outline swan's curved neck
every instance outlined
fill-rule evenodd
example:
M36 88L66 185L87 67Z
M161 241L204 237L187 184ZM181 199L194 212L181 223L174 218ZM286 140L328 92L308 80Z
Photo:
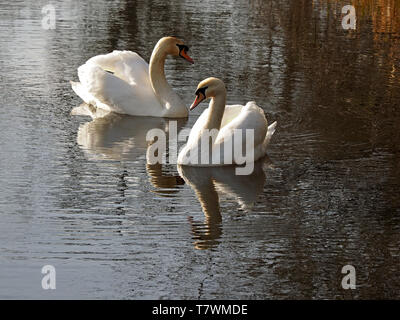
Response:
M226 90L222 90L216 94L211 100L209 107L209 111L207 120L204 128L210 130L215 129L219 130L221 125L221 123L225 109L226 101Z
M153 51L150 61L149 70L150 82L154 93L161 105L164 110L161 110L162 116L167 117L183 117L187 116L188 112L186 107L182 101L179 97L173 90L166 80L164 68L165 62L168 52L163 42L157 44Z
M161 45L157 45L154 49L150 60L149 71L151 85L155 94L163 105L165 101L168 97L172 91L172 89L166 80L164 68L167 54Z

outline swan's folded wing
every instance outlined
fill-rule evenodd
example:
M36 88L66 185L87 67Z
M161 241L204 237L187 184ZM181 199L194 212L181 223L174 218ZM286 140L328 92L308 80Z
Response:
M89 59L85 64L93 64L98 66L104 70L112 72L115 76L127 82L128 84L133 85L150 88L149 70L149 66L147 62L141 57L137 53L130 51L120 51L116 50L111 53L96 56Z
M254 138L253 142L254 160L256 160L265 155L264 141L267 133L267 121L263 112L255 103L250 102L243 107L242 108L237 116L220 129L214 146L213 153L221 153L220 158L223 158L222 153L225 152L225 146L232 152L243 154L246 152L246 130L253 130ZM235 135L235 130L241 130L240 134L242 138L240 144Z
M223 126L222 125L217 138L216 143L223 143L223 141L227 139L231 139L234 131L234 129L240 129L245 134L246 129L250 129L254 130L254 146L256 146L263 143L266 136L267 130L267 121L264 114L262 109L257 106L254 102L250 102L243 106L233 106L234 108L228 116L226 120L231 120ZM242 140L243 144L245 144L244 138ZM225 113L224 116L225 119Z
M190 145L197 142L198 138L201 133L201 129L204 125L207 120L210 110L209 108L206 108L197 120L193 126L191 130L191 134L189 138L188 143ZM244 107L243 105L227 105L225 109L221 123L221 129L225 126L238 116Z
M221 128L223 128L225 126L238 116L244 107L243 105L227 105L225 108L225 109L221 123Z
M135 110L135 115L147 115L148 111L147 105L151 104L155 106L160 105L152 90L148 88L140 86L132 85L120 78L104 70L96 64L92 63L87 63L78 68L78 75L81 83L80 94L81 98L87 103L92 104L100 108L124 114L130 114L129 110ZM90 101L85 101L88 97L90 98Z

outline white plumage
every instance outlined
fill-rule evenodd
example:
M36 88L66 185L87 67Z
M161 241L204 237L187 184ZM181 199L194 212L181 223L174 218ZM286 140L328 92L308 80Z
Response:
M226 97L226 90L222 81L215 78L208 78L199 84L198 89L204 89L205 96L199 93L191 109L195 107L202 101L208 98L212 98L209 107L203 112L194 125L189 136L187 143L178 156L178 164L194 166L214 166L236 164L234 154L239 151L245 152L250 146L245 138L246 130L249 129L253 132L254 137L252 150L253 154L252 161L256 161L266 155L266 150L272 136L275 131L277 123L275 122L269 126L263 110L253 101L248 102L245 106L241 105L225 105ZM210 153L213 160L206 163L202 162L200 158L205 151L202 147L202 140L209 130L218 129L213 141L210 145ZM239 140L235 134L235 130L243 133L242 139Z
M100 55L91 58L83 65L78 68L79 82L71 82L72 89L86 103L98 108L118 113L139 116L170 117L187 117L188 113L186 106L167 83L164 72L164 64L167 55L182 56L182 51L178 45L183 45L182 41L172 37L165 37L160 40L155 47L149 64L135 52L127 51L114 51L108 54ZM183 58L193 61L185 53Z

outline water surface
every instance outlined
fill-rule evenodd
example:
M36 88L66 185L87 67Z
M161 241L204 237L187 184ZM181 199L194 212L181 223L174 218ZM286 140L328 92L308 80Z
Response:
M0 8L0 98L2 109L0 120L0 298L95 298L262 299L313 298L334 299L399 298L400 202L398 194L400 183L400 9L398 1L353 1L357 14L357 30L343 30L341 9L349 1L204 1L200 3L184 0L171 4L160 1L63 1L56 3L57 22L55 30L43 30L41 25L43 1L2 1ZM270 121L278 121L278 128L269 148L268 158L257 164L254 173L247 177L235 177L229 168L195 170L178 168L174 165L147 165L145 134L148 128L168 129L168 119L144 119L115 115L93 121L89 118L69 114L81 101L70 88L68 80L77 80L76 68L92 56L120 49L134 50L148 61L155 43L164 35L175 35L185 40L196 63L192 66L179 59L168 59L166 66L168 80L188 105L192 102L197 83L206 77L216 76L224 80L228 89L228 103L244 103L253 99L262 107ZM41 267L48 264L55 266L57 273L57 290L41 289ZM343 291L341 268L349 263L357 269L357 290ZM191 128L202 110L204 105L190 113L190 119L178 122L179 129Z

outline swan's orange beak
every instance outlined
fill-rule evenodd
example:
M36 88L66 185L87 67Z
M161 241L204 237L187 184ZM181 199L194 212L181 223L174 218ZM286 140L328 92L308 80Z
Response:
M190 110L192 110L202 102L205 98L205 97L202 93L198 93L200 94L196 95L195 101L193 103L190 107Z
M180 55L183 58L193 64L194 64L194 63L193 59L189 56L185 50L181 50Z

